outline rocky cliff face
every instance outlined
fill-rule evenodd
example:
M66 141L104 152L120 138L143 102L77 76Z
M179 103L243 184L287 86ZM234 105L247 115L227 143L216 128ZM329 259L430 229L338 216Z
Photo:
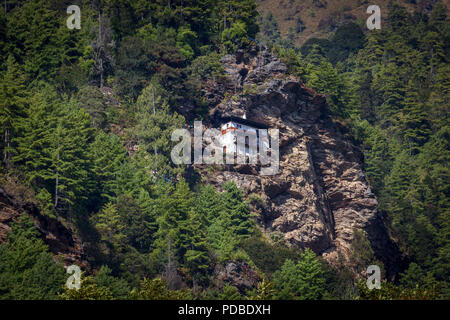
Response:
M380 260L384 262L389 273L396 273L393 269L398 255L395 246L390 242L377 209L377 201L366 180L362 169L363 157L361 152L352 142L344 127L334 122L329 115L325 97L304 86L300 80L286 74L286 66L266 50L260 51L255 47L248 51L239 51L234 55L227 55L222 60L228 80L225 90L229 95L210 84L204 90L206 98L215 106L210 113L210 125L216 127L220 124L220 118L233 115L264 123L269 128L278 128L280 133L280 160L278 174L271 176L261 176L255 166L245 165L228 165L209 175L205 166L199 166L207 180L218 188L226 181L233 180L247 195L258 194L264 203L258 221L266 235L278 231L289 244L310 248L330 261L336 261L339 252L348 259L355 230L364 230Z
M0 186L0 244L7 240L7 233L11 231L11 223L17 220L22 213L27 213L33 221L43 240L48 246L50 251L56 257L62 257L65 265L76 264L84 269L88 267L83 251L83 247L81 241L72 230L65 226L59 220L41 214L36 203L32 201L30 197L25 197L20 195L16 192L19 187L15 184L13 188L9 188Z
M227 81L219 83L207 82L203 89L204 95L213 107L207 119L208 125L218 127L222 117L233 115L264 123L269 128L278 128L280 133L280 160L278 174L271 176L260 176L258 167L247 165L227 165L213 172L207 166L197 165L205 180L220 189L224 181L233 180L246 196L253 194L259 195L262 200L259 210L258 223L265 234L277 233L282 235L287 244L310 248L332 263L338 259L340 253L348 262L351 251L351 244L356 230L364 231L378 257L385 265L388 277L396 273L400 265L398 250L390 240L377 207L377 201L366 180L362 169L363 155L353 143L345 128L330 117L325 97L304 86L300 80L287 74L287 67L267 50L259 51L257 46L248 50L225 56L222 60L227 76ZM22 211L29 212L44 240L55 255L62 255L66 264L76 263L81 266L86 266L81 240L70 230L57 220L40 214L35 204L21 201L0 187L0 243L5 241L10 222L17 218ZM223 279L231 278L241 269L231 266L220 274ZM244 286L249 286L248 282L246 277L242 282Z

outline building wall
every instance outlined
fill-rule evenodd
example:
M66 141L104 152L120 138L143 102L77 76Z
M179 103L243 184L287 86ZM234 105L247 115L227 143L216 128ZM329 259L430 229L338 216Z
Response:
M267 130L262 130L258 131L258 129L250 126L238 123L234 121L230 121L221 125L222 136L221 140L224 147L224 153L236 153L237 147L237 132L238 130L242 132L247 136L256 136L256 149L259 153L259 144L260 134L266 148L270 148ZM237 150L248 156L249 154L249 146L245 145L241 150ZM249 137L248 142L252 141Z

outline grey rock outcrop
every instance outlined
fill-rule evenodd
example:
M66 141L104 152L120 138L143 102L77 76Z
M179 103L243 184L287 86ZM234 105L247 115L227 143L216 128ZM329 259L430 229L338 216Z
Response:
M286 74L287 67L267 50L261 51L256 47L245 52L241 51L234 55L227 55L222 60L228 79L228 89L233 90L234 96L216 103L217 99L210 101L214 106L209 115L211 125L217 127L222 117L233 115L260 122L271 128L278 128L280 133L280 168L278 174L271 176L259 176L257 170L248 165L227 165L220 170L208 175L205 167L199 166L208 182L219 188L226 181L232 180L244 191L245 195L256 194L267 204L258 218L259 225L266 234L277 231L282 233L287 243L301 247L309 247L329 261L334 263L340 254L348 260L350 256L354 230L363 230L371 242L378 258L384 262L389 273L395 274L394 268L398 253L394 244L390 241L377 208L377 201L366 180L363 171L363 154L352 142L351 137L344 126L335 121L330 117L325 97L304 86L300 80Z

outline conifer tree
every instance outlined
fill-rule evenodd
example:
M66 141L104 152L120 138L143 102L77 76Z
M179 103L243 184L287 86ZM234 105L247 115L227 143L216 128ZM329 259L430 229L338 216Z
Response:
M107 248L110 255L114 253L116 250L119 251L124 247L126 235L124 233L125 226L121 220L120 215L117 210L117 205L109 202L96 214L91 218L94 226L100 234L102 240L105 244Z
M193 196L187 184L183 179L176 184L175 188L160 199L160 213L157 219L159 228L156 234L156 246L163 252L166 250L168 241L170 241L177 260L182 263L184 255L190 246L189 231L189 218L193 213L194 205Z
M28 115L21 124L21 136L14 140L17 145L13 162L25 169L27 181L39 189L44 188L53 196L53 206L57 209L67 209L67 205L74 205L77 198L80 205L89 196L89 174L90 158L88 154L88 146L92 134L89 115L70 104L60 104L53 90L45 86L42 91L35 96L28 111Z
M201 190L197 193L196 206L196 212L198 213L199 217L203 223L207 225L213 221L222 213L223 209L223 203L221 200L220 196L210 184L201 188Z
M91 276L82 277L80 289L67 289L59 296L63 300L113 300L114 298L109 287L101 286L97 285L95 279Z
M312 67L309 75L307 84L319 92L327 95L329 99L328 100L332 112L337 115L346 117L353 112L352 111L354 102L350 89L346 84L343 78L338 74L336 69L332 65L331 63L322 58L318 66L316 67ZM315 53L311 52L309 56L312 59L318 59L311 56Z
M303 300L316 299L320 299L325 292L324 287L325 281L322 268L318 260L315 255L310 249L306 249L305 252L300 255L300 258L296 265L292 260L287 259L279 271L275 272L273 276L273 279L278 298L285 299L298 299Z
M206 236L206 228L199 214L195 211L191 211L188 221L189 231L189 245L185 254L184 259L185 264L193 278L194 286L197 284L204 284L206 279L207 273L210 265L210 261Z
M9 52L13 52L23 65L24 71L28 79L33 80L42 80L53 81L57 71L63 61L69 56L63 53L72 50L70 54L72 59L81 54L70 44L72 37L59 37L67 34L69 30L62 21L64 17L51 7L51 3L44 0L38 0L36 1L25 1L20 8L15 8L8 16L7 32L9 41L8 46Z
M280 38L280 33L278 28L278 24L276 20L271 11L269 11L266 16L262 19L261 28L261 32L263 35L269 42L274 43Z
M399 112L404 106L404 95L405 89L400 77L400 70L396 65L392 63L387 64L383 65L379 73L378 72L374 78L373 83L375 94L376 113L377 119L384 129L393 125Z
M128 293L130 292L130 288L126 280L121 278L118 278L112 275L112 270L108 266L102 265L100 269L95 276L95 281L98 287L103 287L108 288L112 296L116 299L124 300L128 298Z
M30 218L23 214L18 221L12 225L12 232L8 234L7 242L0 244L0 299L57 299L66 278L63 266L54 262L51 255L48 252L48 248L39 237L38 232Z
M110 200L119 195L122 187L119 177L121 168L129 162L129 158L127 156L127 152L122 143L121 139L116 134L107 134L102 131L95 137L94 142L90 145L91 149L90 153L93 162L91 171L97 182L97 186L101 197L105 199Z
M450 104L450 64L446 63L440 65L437 69L436 74L435 81L432 88L429 99L427 101L427 109L432 122L432 126L435 133L444 127L448 127L450 120L448 116L448 107Z
M107 100L102 93L97 87L91 86L85 86L78 91L77 98L77 102L80 108L86 111L91 116L92 122L93 127L101 128L105 128L108 115Z
M139 151L142 155L143 160L147 163L145 167L150 169L160 177L166 174L172 174L179 171L170 166L170 153L174 143L170 141L173 130L181 128L184 121L182 116L176 113L171 114L168 104L158 96L154 85L150 84L143 91L137 102L138 111L137 116L138 122L134 129L134 133L139 143Z
M19 66L12 55L9 56L6 62L6 70L4 75L0 84L0 126L2 129L0 133L1 137L0 146L3 155L2 160L5 164L9 163L11 151L11 141L15 136L18 129L18 124L21 118L25 116L25 78L21 71Z
M222 220L223 219L228 221L226 223L228 228L238 237L242 239L249 238L253 230L253 225L252 221L250 217L250 210L247 205L243 200L242 191L232 182L226 182L223 186L225 192L221 194L224 208Z
M52 135L53 144L50 146L52 161L52 174L51 178L54 178L55 188L54 195L55 201L55 208L57 208L60 200L73 206L75 199L82 200L86 200L90 192L89 187L90 156L88 153L88 146L92 136L92 130L90 126L91 119L88 114L78 109L72 104L67 104L62 109L63 114L59 114L55 129Z
M419 148L427 141L431 133L430 125L428 119L428 115L425 107L424 102L420 101L420 98L416 90L411 81L410 81L406 91L407 93L405 100L405 106L401 112L399 121L404 143L411 154L415 154L419 152Z
M233 182L229 181L223 185L224 192L220 193L220 198L221 204L216 203L215 208L221 211L212 212L215 216L212 217L207 234L208 240L212 247L218 251L220 255L220 259L225 260L231 258L237 247L240 242L250 237L254 230L253 222L250 215L250 210L247 205L243 200L242 192Z

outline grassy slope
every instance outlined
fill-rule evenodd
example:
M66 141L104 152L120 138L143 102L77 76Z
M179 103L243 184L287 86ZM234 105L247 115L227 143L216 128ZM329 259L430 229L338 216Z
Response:
M264 15L271 10L277 21L282 35L287 35L290 26L295 30L297 18L300 17L306 27L304 31L296 34L296 41L298 45L302 45L308 39L314 37L323 38L328 36L334 30L333 26L337 26L347 22L353 21L365 27L366 21L369 16L366 12L368 6L374 4L379 5L381 10L382 25L384 20L387 16L387 6L390 0L378 0L374 1L360 0L256 0L259 7L259 11ZM404 0L397 1L410 12L420 8L426 7L431 1L419 0L412 1ZM450 17L450 0L442 0L449 10ZM323 3L324 7L319 7L314 3ZM409 2L416 2L415 4Z

